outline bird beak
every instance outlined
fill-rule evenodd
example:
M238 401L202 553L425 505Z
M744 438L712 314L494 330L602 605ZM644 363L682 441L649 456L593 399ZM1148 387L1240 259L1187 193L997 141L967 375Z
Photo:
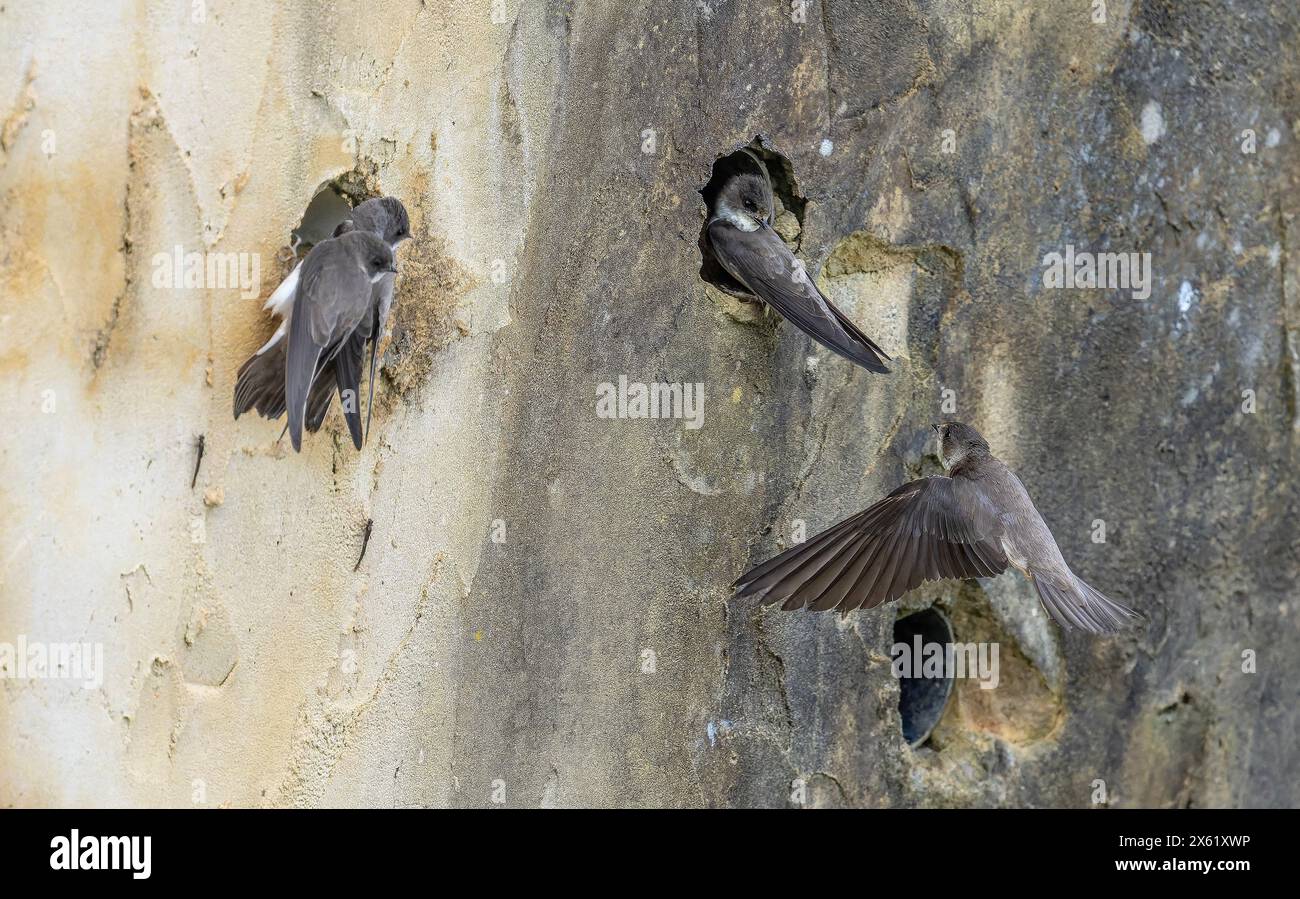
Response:
M397 274L397 269L395 263L385 270L390 273Z
M941 433L939 425L935 424L932 424L932 428L936 434L940 434Z

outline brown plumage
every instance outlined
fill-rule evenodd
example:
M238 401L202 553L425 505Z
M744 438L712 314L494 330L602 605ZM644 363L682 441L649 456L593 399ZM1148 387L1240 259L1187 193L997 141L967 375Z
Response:
M729 277L726 283L736 284L763 301L814 340L841 356L872 372L887 373L887 354L826 298L772 226L774 202L765 168L761 175L744 171L731 176L718 192L705 233L709 251Z
M1033 581L1045 610L1065 628L1077 627L1092 633L1114 633L1142 618L1138 613L1105 597L1071 572L1048 528L1016 475L991 454L987 442L970 426L955 421L938 428L947 475L925 478L904 484L875 505L745 573L736 583L738 596L759 596L766 605L780 603L783 609L838 610L842 613L893 601L925 581L953 578L994 577L1012 564Z

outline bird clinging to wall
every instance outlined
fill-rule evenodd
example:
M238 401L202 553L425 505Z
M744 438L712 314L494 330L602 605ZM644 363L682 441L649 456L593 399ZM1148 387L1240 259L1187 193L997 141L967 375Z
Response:
M285 319L272 337L240 367L234 397L234 418L254 407L264 418L275 419L289 412L288 428L295 450L300 450L302 428L315 433L323 423L336 388L353 443L360 450L368 432L376 373L377 347L391 311L396 268L394 252L410 235L409 217L402 203L394 197L382 197L360 203L329 239L318 243L269 298L266 308ZM371 343L366 426L363 433L358 406L361 365L367 340Z

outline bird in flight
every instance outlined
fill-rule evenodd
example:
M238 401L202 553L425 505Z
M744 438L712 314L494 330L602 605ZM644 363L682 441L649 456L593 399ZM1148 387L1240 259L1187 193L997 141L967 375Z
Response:
M989 446L975 429L958 421L935 426L946 475L923 478L904 484L876 504L745 573L736 583L738 597L758 596L764 604L780 603L783 609L839 610L843 614L860 607L869 609L894 600L925 581L953 578L994 577L1013 565L1031 580L1045 609L1061 626L1098 634L1115 633L1143 618L1140 614L1106 597L1070 571L1049 529L1017 476L991 453Z
M377 347L391 311L396 268L394 254L397 246L410 237L409 217L400 200L385 196L360 203L326 241L317 244L268 299L266 308L284 319L275 333L239 370L234 399L234 418L254 407L264 418L275 419L289 412L288 427L295 450L300 449L302 428L315 433L322 425L336 388L354 446L360 450L369 427L376 371ZM365 342L370 341L367 417L363 434L359 410L359 387ZM290 404L287 386L299 376L307 379L294 387L305 391L299 402ZM313 369L301 374L305 359L314 355ZM295 333L295 312L304 310Z
M723 269L748 294L760 298L807 335L840 356L872 372L887 373L888 355L823 295L805 269L773 227L774 199L766 168L758 157L745 151L760 171L738 170L725 179L715 197L703 238Z

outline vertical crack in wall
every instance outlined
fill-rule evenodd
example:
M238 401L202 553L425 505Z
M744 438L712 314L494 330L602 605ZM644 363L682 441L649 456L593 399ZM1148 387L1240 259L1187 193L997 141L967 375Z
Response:
M151 92L142 85L139 89L138 101L128 120L127 159L127 176L123 191L120 244L123 270L123 284L114 298L106 321L96 334L90 360L93 370L98 371L106 361L114 332L117 327L124 302L134 295L135 269L133 234L141 227L140 213L132 208L136 197L148 176L141 166L147 158L141 145L148 135L163 128L161 112Z

